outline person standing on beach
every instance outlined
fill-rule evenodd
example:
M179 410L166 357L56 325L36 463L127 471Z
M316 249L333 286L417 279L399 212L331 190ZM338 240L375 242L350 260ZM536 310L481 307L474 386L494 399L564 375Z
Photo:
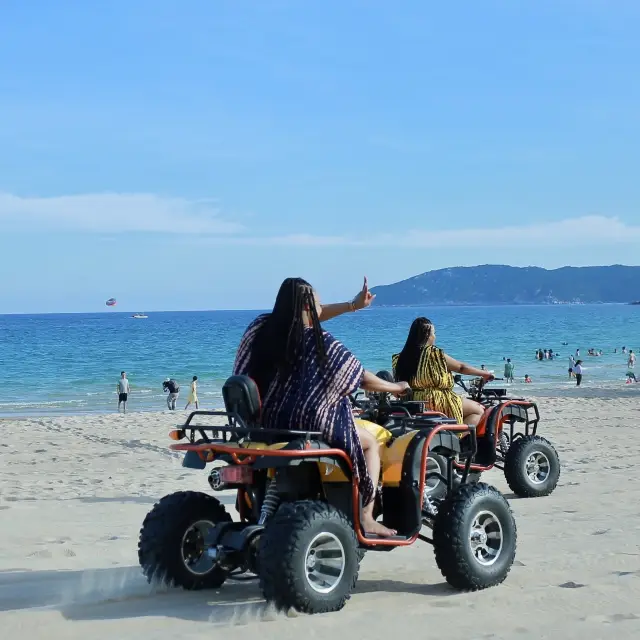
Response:
M193 402L197 411L199 408L199 402L197 392L197 385L198 377L193 375L190 392L185 410L186 411Z
M635 367L636 357L633 351L634 350L629 350L629 352L628 365L629 369L633 369Z
M120 406L123 405L124 407L124 414L126 414L126 407L128 399L128 395L130 391L130 387L129 382L126 376L126 372L122 371L121 376L119 380L117 385L118 401L118 411L120 414Z
M171 378L167 378L163 384L163 390L168 393L167 401L167 405L170 410L175 410L177 401L179 394L179 386L177 382Z
M510 358L508 358L505 365L504 370L504 377L506 382L514 382L514 366Z
M573 369L576 379L576 385L579 386L581 385L582 377L583 376L582 369L582 362L581 360L577 360L575 365Z
M573 377L575 364L576 364L575 358L571 354L569 357L569 366L568 371L570 380Z

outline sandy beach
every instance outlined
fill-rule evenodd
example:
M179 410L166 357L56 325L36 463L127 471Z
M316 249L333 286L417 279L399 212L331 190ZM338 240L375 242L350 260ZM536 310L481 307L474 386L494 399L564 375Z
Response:
M167 431L186 414L180 412L0 420L0 626L4 638L108 640L188 638L208 638L226 630L238 638L313 638L346 631L374 640L393 637L446 637L452 640L507 638L640 638L640 562L639 395L635 389L619 396L540 398L541 432L555 443L563 462L559 487L549 498L515 499L498 470L485 477L509 498L518 524L518 548L515 565L503 586L476 593L457 593L447 586L436 568L431 547L422 543L391 553L369 553L364 559L356 592L342 612L319 616L278 616L267 610L256 584L227 583L219 591L190 593L149 588L137 566L137 535L145 514L162 495L184 489L208 491L205 472L182 469L180 456L169 451ZM234 495L222 494L223 500L233 511Z

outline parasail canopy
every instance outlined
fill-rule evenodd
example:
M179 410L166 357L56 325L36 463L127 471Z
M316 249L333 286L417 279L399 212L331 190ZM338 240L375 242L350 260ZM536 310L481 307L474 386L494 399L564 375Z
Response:
M110 299L106 301L106 306L111 307L116 306L117 302L115 298L110 298Z

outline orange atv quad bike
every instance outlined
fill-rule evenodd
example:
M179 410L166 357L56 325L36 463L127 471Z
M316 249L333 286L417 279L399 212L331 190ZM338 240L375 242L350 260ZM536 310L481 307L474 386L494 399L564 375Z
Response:
M551 442L537 434L540 417L536 403L528 399L508 397L505 388L486 387L483 377L472 379L467 386L461 375L455 375L454 382L467 392L469 398L485 406L485 412L476 429L476 441L477 451L473 458L468 477L470 483L479 481L482 473L494 467L504 471L508 485L515 494L521 497L540 497L548 495L554 491L559 481L560 471L559 457ZM450 423L455 421L437 412L430 411L425 402L408 399L392 400L389 394L359 392L352 400L354 411L361 417L383 426L393 434L401 426L403 417L408 415L427 417L439 423ZM427 495L431 498L441 498L448 490L436 474L430 477L427 484ZM427 470L441 471L446 468L446 460L436 452L430 451L427 460ZM464 466L460 461L455 461L454 483L458 480ZM376 375L381 378L393 382L393 375L387 371L380 371Z
M407 417L393 434L376 424L360 421L381 443L383 468L375 515L399 533L390 539L365 534L361 526L361 499L348 454L323 442L320 434L302 431L266 430L259 427L261 409L257 387L249 377L233 375L222 388L226 411L196 411L170 435L176 442L171 449L185 452L183 466L198 469L214 464L208 479L213 491L235 490L237 517L233 520L219 499L206 493L183 491L164 496L146 516L139 536L139 561L148 580L191 589L218 588L228 579L258 579L265 598L278 609L294 608L305 613L335 612L344 606L356 584L361 560L365 551L387 551L422 541L433 544L436 563L448 583L459 590L477 590L503 583L513 563L516 550L516 525L507 500L494 488L484 483L466 483L472 458L475 453L475 429L459 424L439 424L427 418ZM442 499L425 501L427 454L435 451L447 461L446 473L439 476L448 489ZM224 427L195 424L196 417L227 417ZM459 434L466 434L470 444L465 453L461 450ZM456 485L453 478L455 462L464 466ZM431 538L422 533L423 525L431 530Z
M561 469L558 453L550 441L537 434L540 416L537 404L524 398L512 398L507 396L507 389L485 388L485 379L475 378L467 386L461 376L455 376L455 382L468 393L469 398L485 406L485 411L476 429L477 442L472 445L478 447L470 468L470 478L471 482L479 480L482 473L494 467L504 471L508 485L515 494L521 497L540 497L550 495L555 489L559 480ZM463 468L456 462L458 470Z

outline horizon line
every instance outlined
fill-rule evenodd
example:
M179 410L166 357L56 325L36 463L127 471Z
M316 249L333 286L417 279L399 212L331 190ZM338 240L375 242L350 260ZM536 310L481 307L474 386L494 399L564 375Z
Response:
M416 304L374 305L361 311L376 309L444 308L463 307L471 308L518 307L556 307L579 306L610 306L614 305L633 306L636 301L626 302L583 302L551 303L475 303L465 302L444 304L440 303L432 304ZM22 316L27 317L38 316L87 315L128 315L137 312L127 311L120 311L114 312L102 311L81 311L33 312L29 313L19 312L12 312L0 313L0 317L9 317ZM148 314L189 313L222 313L255 312L268 313L272 309L227 308L223 309L193 309L153 310L143 313Z

